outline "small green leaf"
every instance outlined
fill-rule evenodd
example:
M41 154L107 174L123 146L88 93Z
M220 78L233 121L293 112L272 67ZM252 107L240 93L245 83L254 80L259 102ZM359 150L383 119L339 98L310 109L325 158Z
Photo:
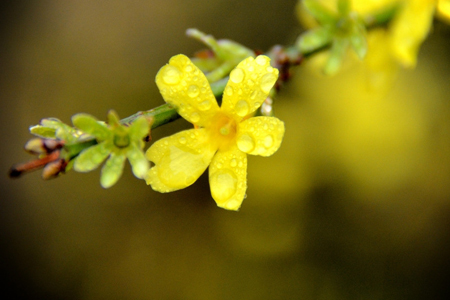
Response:
M111 138L112 134L109 128L105 125L101 123L94 117L90 115L81 113L73 116L72 119L73 124L82 131L88 134L95 136L99 140L105 140Z
M109 158L106 162L101 171L101 176L100 180L102 188L108 188L114 185L120 178L122 174L125 160L126 159L125 155L121 154L117 154L113 152Z
M360 59L362 59L366 56L368 47L366 37L366 31L365 26L361 23L355 23L352 29L352 33L350 37L350 43L353 49Z
M345 57L345 53L348 47L349 42L348 39L335 39L333 43L330 51L330 55L324 69L324 73L328 75L333 75L337 73L341 66L343 58Z
M325 27L319 27L312 29L301 35L297 41L297 47L301 53L309 53L319 49L324 46L328 44L331 40L332 36L330 29Z
M130 125L128 134L129 134L131 140L134 141L139 141L145 138L150 132L150 124L146 117L140 117L137 119Z
M140 150L137 145L132 144L134 145L130 145L130 149L128 150L127 155L129 161L132 167L132 171L133 173L137 178L144 179L146 176L150 167L149 162L146 158L142 150Z
M31 126L29 129L31 134L44 138L56 138L56 129L43 126L39 125L34 125L36 126Z
M78 172L88 172L93 170L97 168L105 159L111 152L113 147L111 143L105 142L98 144L84 150L75 158L74 166L74 170Z
M336 22L337 15L325 7L316 0L304 0L302 3L306 9L320 24L324 24Z

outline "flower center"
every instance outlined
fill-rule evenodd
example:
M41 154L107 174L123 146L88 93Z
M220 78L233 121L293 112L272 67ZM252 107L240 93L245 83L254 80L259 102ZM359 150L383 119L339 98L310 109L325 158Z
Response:
M237 124L235 120L231 117L221 112L214 117L213 123L211 127L211 141L217 144L217 147L221 149L226 148L232 144L235 139L237 128Z
M116 134L118 133L114 134L114 145L119 148L124 148L128 146L130 142L130 138L129 138L128 134Z

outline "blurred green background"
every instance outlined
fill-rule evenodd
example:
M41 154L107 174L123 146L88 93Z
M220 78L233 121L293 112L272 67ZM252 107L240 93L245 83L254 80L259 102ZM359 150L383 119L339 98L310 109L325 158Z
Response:
M432 35L421 49L417 70L401 72L391 90L379 94L367 90L365 70L358 64L348 65L333 79L321 76L315 65L307 62L297 69L293 80L282 90L274 106L276 115L286 123L286 134L281 149L271 158L249 157L247 198L238 213L217 208L210 195L207 176L203 175L191 188L168 194L159 194L132 176L128 165L119 184L106 191L99 186L99 170L86 174L71 172L55 180L43 181L37 172L12 181L5 175L11 164L33 158L21 149L30 136L27 129L45 117L57 117L68 123L73 114L83 111L104 119L109 108L114 108L122 117L163 104L153 79L157 71L176 53L191 55L204 46L185 37L185 29L194 27L220 38L230 38L254 49L267 50L271 45L292 43L300 29L294 14L295 1L150 0L146 1L43 1L11 1L1 12L0 72L1 126L1 193L0 218L2 299L266 299L438 299L448 287L450 244L450 174L449 27L436 22ZM179 120L154 131L154 140L190 126L185 121Z

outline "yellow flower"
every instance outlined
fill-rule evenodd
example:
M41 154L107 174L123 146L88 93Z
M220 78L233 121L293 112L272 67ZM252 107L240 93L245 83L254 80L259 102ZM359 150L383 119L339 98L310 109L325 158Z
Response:
M230 74L230 78L224 92L221 107L219 107L204 74L185 55L178 55L171 58L168 64L161 68L156 77L156 82L165 101L176 107L180 115L195 126L196 128L183 131L157 141L148 150L145 156L156 165L148 172L147 182L155 190L161 192L170 192L184 188L194 183L209 165L209 178L212 196L219 207L231 210L238 210L245 196L247 185L246 181L247 169L247 154L269 156L279 149L284 133L284 123L275 117L250 117L261 105L268 95L278 77L278 70L270 66L270 59L262 55L255 58L249 57L241 62Z

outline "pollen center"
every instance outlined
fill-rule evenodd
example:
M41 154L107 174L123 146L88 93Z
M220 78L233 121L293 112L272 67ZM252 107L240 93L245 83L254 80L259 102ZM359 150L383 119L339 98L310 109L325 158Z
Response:
M211 137L214 142L216 142L218 147L221 148L227 147L232 144L235 139L237 127L236 122L233 118L223 113L220 113L215 116L212 126L211 131Z

